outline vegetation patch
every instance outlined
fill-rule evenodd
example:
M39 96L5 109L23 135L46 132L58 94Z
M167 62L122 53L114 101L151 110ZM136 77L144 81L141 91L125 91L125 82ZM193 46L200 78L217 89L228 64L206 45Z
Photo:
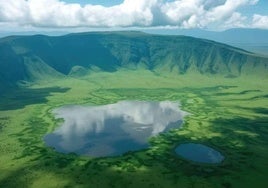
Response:
M122 70L114 74L102 72L90 74L82 78L74 78L56 79L52 82L39 82L29 87L18 90L14 94L6 95L0 99L0 187L88 187L94 185L94 187L222 187L267 187L267 180L268 170L267 163L268 129L267 102L268 88L266 84L250 77L225 78L216 76L212 79L205 75L187 75L181 76L154 74L148 71L128 71ZM150 148L134 152L128 152L120 156L96 158L85 156L80 156L73 153L67 154L58 153L52 148L46 146L43 139L46 134L52 132L61 124L60 120L56 120L52 113L53 109L69 104L89 104L99 105L115 103L122 100L171 101L179 101L183 110L191 114L184 119L183 128L171 130L149 139ZM224 155L225 159L221 164L202 164L189 161L177 156L174 149L181 143L199 143L215 148ZM28 96L31 92L33 97Z

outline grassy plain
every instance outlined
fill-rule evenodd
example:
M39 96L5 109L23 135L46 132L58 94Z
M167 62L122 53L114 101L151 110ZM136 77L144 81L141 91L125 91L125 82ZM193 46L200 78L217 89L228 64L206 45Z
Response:
M268 187L268 88L267 79L245 76L234 78L224 78L219 75L210 76L191 73L184 75L158 74L143 70L135 71L120 70L115 74L102 72L90 74L81 78L67 77L63 79L43 81L8 93L0 98L0 187L101 187L166 187L199 187L209 188L226 187L247 187L264 188ZM122 156L107 158L94 158L72 154L64 154L58 153L51 148L46 147L42 137L60 125L51 112L54 108L68 104L80 104L99 105L113 103L122 100L151 100L156 101L169 100L180 101L182 109L192 114L187 116L181 129L175 129L150 139L151 147L147 150L126 153ZM174 149L178 144L188 142L202 143L217 149L225 156L224 163L217 165L207 165L190 162L175 155Z

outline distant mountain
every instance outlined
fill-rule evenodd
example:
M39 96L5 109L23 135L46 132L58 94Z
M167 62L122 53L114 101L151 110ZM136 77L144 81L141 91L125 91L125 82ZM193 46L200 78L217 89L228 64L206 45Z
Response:
M43 34L41 35L55 36L59 36L68 34L71 32L65 31L0 31L0 38L2 38L7 37L12 35L12 36L16 35L17 36L25 36L36 35Z
M197 29L169 29L171 30L166 29L150 30L146 30L146 32L153 34L174 35L182 35L195 37L202 38L224 43L243 43L268 44L268 30L258 29L250 29L239 28L235 29L231 29L223 31L212 31Z
M235 29L232 29L224 31L210 31L198 29L172 29L168 30L166 29L160 30L162 29L154 30L146 30L146 32L154 34L173 35L181 35L190 36L194 37L207 39L227 44L231 45L261 54L268 55L268 30L256 29L252 29L239 28Z
M174 72L180 74L186 74L191 71L198 72L202 74L220 74L227 77L235 77L244 74L250 74L258 76L265 76L268 72L268 59L238 48L208 40L182 36L167 36L147 34L140 32L93 32L91 33L80 33L54 37L41 35L27 36L12 36L0 39L0 84L3 88L6 86L15 85L20 81L32 81L69 75L81 76L87 74L87 70L92 70L96 67L100 70L105 71L114 72L121 68L134 69L142 68L157 72Z

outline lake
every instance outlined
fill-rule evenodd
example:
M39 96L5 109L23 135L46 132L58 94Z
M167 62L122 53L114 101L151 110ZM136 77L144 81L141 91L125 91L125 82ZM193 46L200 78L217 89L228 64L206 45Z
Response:
M129 151L135 151L147 148L149 147L148 140L150 137L169 130L173 128L180 128L183 118L187 113L179 109L179 102L163 101L159 102L143 101L121 101L117 103L99 106L84 106L72 105L64 106L53 111L57 119L63 119L64 121L53 133L47 134L44 138L45 143L49 146L55 148L56 151L64 153L69 153L73 152L82 155L87 155L95 157L114 156L123 154Z
M188 143L184 144L180 144L175 150L176 153L180 156L184 158L195 162L204 163L208 163L213 164L220 163L224 160L224 156L219 152L210 147L206 146L202 144L191 143Z

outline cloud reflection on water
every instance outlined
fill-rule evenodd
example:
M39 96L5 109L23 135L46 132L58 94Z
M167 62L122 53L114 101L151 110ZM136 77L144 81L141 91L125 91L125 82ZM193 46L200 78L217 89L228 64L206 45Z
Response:
M97 157L102 156L110 156L119 155L131 150L132 151L146 148L148 145L147 141L150 136L156 135L171 128L179 128L183 118L187 113L179 109L179 103L167 101L157 102L133 101L123 101L113 104L98 106L67 106L54 110L56 118L64 118L64 123L52 133L45 136L45 141L47 145L54 147L57 151L66 153L73 152L80 154L84 154Z

